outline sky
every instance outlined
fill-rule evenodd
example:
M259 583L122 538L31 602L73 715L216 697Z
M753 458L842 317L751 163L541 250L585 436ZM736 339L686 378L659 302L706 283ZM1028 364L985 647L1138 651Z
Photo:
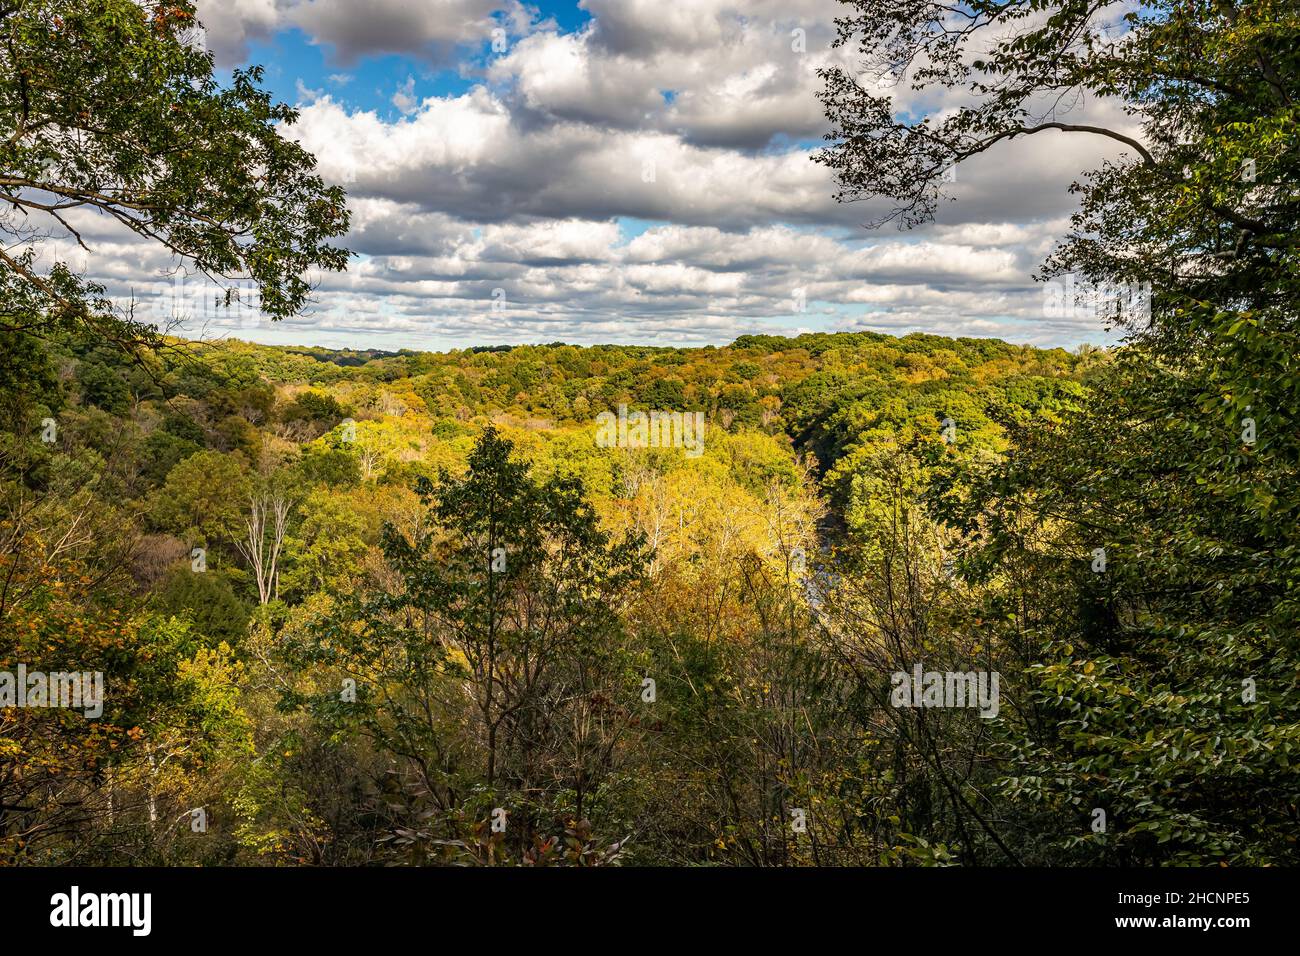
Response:
M329 347L447 349L472 345L565 342L689 346L726 344L741 334L863 330L991 337L1048 347L1110 341L1092 315L1050 315L1034 271L1065 231L1076 202L1067 189L1082 173L1117 153L1117 144L1099 137L1046 133L1009 143L959 166L936 223L907 232L866 228L869 210L834 202L831 172L810 160L827 128L817 96L817 68L839 63L857 72L852 50L832 47L834 17L847 11L835 0L548 0L538 4L477 0L198 0L204 38L220 72L261 63L267 88L300 109L300 121L284 130L316 154L322 176L348 190L353 227L342 243L355 253L347 274L322 274L310 314L276 323L254 316L199 315L188 323L190 334ZM116 293L163 295L169 264L158 250L106 233L85 266ZM1078 116L1132 130L1132 123L1112 103L1083 102ZM900 108L929 111L950 106L943 92L904 90Z

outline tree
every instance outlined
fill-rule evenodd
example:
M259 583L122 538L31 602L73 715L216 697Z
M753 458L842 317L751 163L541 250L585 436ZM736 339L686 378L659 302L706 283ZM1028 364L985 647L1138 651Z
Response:
M346 590L349 582L358 575L363 558L367 552L367 512L374 509L374 504L363 497L325 488L319 488L310 492L302 501L300 507L303 518L285 544L287 562L283 577L286 591L307 595L317 591Z
M172 569L159 583L152 602L153 607L163 615L189 618L196 632L210 648L223 642L233 647L239 645L247 629L249 609L237 596L229 580L218 572L196 574L190 569L186 552L186 564Z
M1300 29L1300 15L1292 4L1270 0L1160 0L1135 10L1121 2L1086 3L984 0L959 5L920 0L893 0L887 4L856 2L856 15L842 19L837 44L858 43L866 78L907 82L914 91L939 86L956 91L959 107L916 116L895 103L894 83L882 82L886 92L872 92L842 67L823 70L822 100L834 128L817 160L835 171L841 202L883 200L893 205L881 215L909 227L932 219L950 167L1019 137L1054 131L1109 138L1124 147L1124 158L1104 165L1073 188L1083 197L1072 234L1046 266L1045 276L1077 268L1097 283L1151 282L1168 308L1130 314L1114 300L1102 316L1142 328L1149 318L1161 329L1188 324L1187 309L1215 289L1264 303L1278 301L1276 283L1294 275L1298 242L1292 230L1300 204L1291 184L1300 170L1294 135L1295 38ZM1141 140L1113 128L1060 121L1081 94L1118 100L1142 124Z
M416 438L401 422L381 421L362 421L352 423L350 435L340 439L342 447L354 452L364 481L374 480L393 460L409 460L418 456L418 443Z
M246 462L240 454L225 454L213 451L200 451L181 461L171 470L164 485L155 492L152 501L152 514L157 526L182 536L198 536L207 547L218 543L233 544L245 529L243 509L251 494Z
M307 659L334 664L357 683L356 708L333 692L315 699L319 713L359 724L416 776L419 795L453 836L464 836L458 816L509 804L513 844L523 853L533 834L561 813L560 794L574 793L572 811L581 817L609 771L619 723L618 697L632 700L638 687L621 665L623 639L617 610L644 563L638 535L611 540L575 480L534 481L526 464L512 458L512 444L489 428L474 448L462 479L443 471L437 484L423 478L417 487L428 511L413 535L388 525L383 529L382 548L401 585L395 591L357 604L300 650ZM453 730L469 722L470 740L458 740ZM483 788L472 801L469 796L471 779Z
M235 547L250 565L258 591L260 605L265 605L279 597L279 576L280 564L290 517L299 498L283 473L271 473L258 477L253 483L244 517L244 536L235 540Z
M869 92L844 70L827 70L823 100L836 130L820 159L836 171L844 201L885 200L893 206L883 215L911 226L933 216L947 167L1021 136L1058 131L1107 137L1125 146L1125 158L1107 163L1074 187L1082 200L1070 234L1042 269L1045 280L1076 271L1099 305L1098 316L1127 330L1127 347L1091 380L1091 396L1061 419L1018 428L1006 460L953 480L974 482L974 494L948 499L949 519L971 537L970 565L983 582L1005 584L989 605L1007 640L1029 645L1030 698L1022 719L1008 727L1005 794L1034 819L1058 859L1192 863L1294 860L1291 819L1298 794L1293 767L1300 734L1294 712L1297 616L1289 595L1300 571L1297 408L1297 197L1296 96L1300 89L1300 11L1289 3L1166 0L1134 8L1120 3L977 2L959 5L900 0L862 4L842 25L840 42L859 41L869 73L910 72L912 86L939 84L967 97L964 106L920 118L895 111L891 94ZM1141 126L1141 138L1113 129L1062 121L1055 112L1079 92L1118 99ZM1110 817L1104 834L1088 828L1095 808Z
M52 704L56 674L86 674L79 693L80 708L15 706L11 695L0 709L0 860L50 865L130 858L132 835L153 836L149 809L157 810L151 765L200 766L225 717L200 697L203 681L186 672L200 646L186 622L130 613L130 583L123 572L131 542L117 510L85 489L58 488L58 493L35 497L0 483L7 514L18 514L17 520L0 522L0 669L9 694L13 695L16 665L51 676L46 702ZM18 508L9 499L22 498Z
M0 321L5 329L82 329L124 348L160 344L156 332L105 300L99 287L76 278L61 262L41 271L35 253L42 234L60 230L85 247L76 217L87 210L105 214L125 229L156 243L214 281L246 280L255 288L258 308L274 319L300 313L311 291L305 274L313 267L338 270L346 266L346 253L328 241L346 232L348 217L341 188L327 187L314 172L314 158L281 132L298 114L259 88L261 68L234 71L228 88L217 83L211 57L195 41L199 26L191 0L140 3L133 0L28 0L0 5L0 200L6 208L0 229L19 244L0 251ZM227 306L240 294L233 285L220 294Z

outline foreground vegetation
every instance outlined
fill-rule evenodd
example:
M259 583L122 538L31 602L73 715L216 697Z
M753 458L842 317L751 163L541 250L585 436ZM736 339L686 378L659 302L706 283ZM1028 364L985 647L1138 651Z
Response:
M944 793L984 730L974 713L951 718L962 748L918 761L908 738L925 726L889 728L888 673L918 660L973 665L993 652L976 647L972 589L942 568L948 536L919 507L906 525L897 521L935 474L1000 450L1013 423L1054 419L1081 395L1096 360L984 341L859 335L743 340L724 350L538 347L384 356L354 366L348 356L231 343L178 347L141 367L93 345L32 350L47 364L13 406L23 422L7 449L6 612L17 641L5 658L100 668L108 674L107 713L97 724L30 710L6 722L7 758L23 772L7 779L6 854L28 860L329 863L561 854L543 841L575 827L584 852L643 862L863 862L948 852L955 830L926 849L907 835L974 823ZM705 449L597 447L593 411L619 406L705 412ZM935 633L885 635L888 619L922 613L935 619ZM871 605L900 563L909 565L894 606ZM494 837L487 822L496 806L508 810L508 828ZM807 834L791 832L791 809L806 811ZM190 810L203 807L207 829L193 832ZM943 420L955 420L957 441L945 442ZM59 423L52 443L40 424Z
M1042 275L1151 292L1145 314L1105 313L1127 336L1116 351L1038 351L993 341L862 334L743 338L724 349L497 347L434 356L183 343L141 323L63 265L39 261L36 217L92 205L209 274L250 276L269 316L295 314L307 299L309 270L343 268L344 199L277 130L294 116L258 91L256 70L218 87L209 60L180 41L192 7L36 0L0 9L0 111L15 131L0 146L1 225L13 240L0 260L0 670L103 671L104 714L35 707L0 708L0 860L23 863L1294 864L1300 791L1299 408L1296 97L1300 90L1300 12L1280 0L1123 4L851 2L841 37L884 73L973 96L972 105L899 119L888 94L830 70L823 103L835 129L823 155L847 199L887 200L904 226L932 216L950 165L1043 130L1110 137L1129 149L1080 183L1081 211ZM619 406L704 416L704 449L605 446L596 421ZM1072 91L1120 99L1142 124L1142 139L1088 125L1034 122L1034 110ZM997 676L997 697L976 708L900 698L900 676L931 672Z

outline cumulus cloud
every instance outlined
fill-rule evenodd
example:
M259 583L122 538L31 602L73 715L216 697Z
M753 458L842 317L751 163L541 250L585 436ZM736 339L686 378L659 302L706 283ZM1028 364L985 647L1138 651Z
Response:
M219 66L227 66L241 62L247 55L249 42L267 38L279 29L300 28L314 42L329 47L336 62L350 66L366 55L391 53L408 54L430 62L447 63L459 47L479 44L491 38L493 29L501 28L521 33L531 21L526 7L512 0L367 0L363 4L352 0L198 0L198 11Z
M414 112L418 108L419 102L414 92L415 84L414 77L408 75L407 80L396 90L391 99L392 104L403 114L408 115Z
M652 43L648 32L640 46L629 49L621 43L612 46L603 32L604 12L582 33L534 32L492 63L487 74L495 82L512 84L523 107L559 120L573 120L621 129L656 130L678 134L689 143L752 150L763 149L777 137L793 140L821 137L828 127L816 99L818 69L846 63L852 55L831 48L833 33L830 19L792 27L798 20L754 20L738 17L725 31L682 29L685 38L680 44ZM693 7L673 10L693 25L703 13ZM716 36L706 57L699 54L700 36ZM653 29L671 29L672 14L661 23ZM637 30L652 29L637 21Z
M268 38L282 22L279 0L197 0L198 16L205 29L205 41L220 67L239 64L247 57L249 43Z
M220 62L239 62L252 41L295 27L329 51L333 71L298 81L300 122L286 129L317 156L323 177L347 186L354 219L346 243L357 255L348 273L321 275L314 314L249 333L247 316L203 315L195 318L205 328L318 342L331 334L378 344L438 346L500 341L719 343L748 332L850 329L998 336L1038 344L1070 344L1099 334L1087 317L1045 317L1043 290L1030 277L1065 228L1073 202L1067 187L1081 172L1120 152L1114 141L1052 133L1023 137L961 165L935 224L911 233L859 228L884 209L833 202L831 173L811 160L826 126L816 94L821 67L858 68L851 50L832 48L837 0L580 0L591 20L567 32L520 3L497 0L200 0L210 46ZM95 223L95 269L114 295L129 298L144 276L165 277L174 263L107 223ZM373 54L404 54L410 63L383 94L397 114L359 108L348 99L355 67ZM1078 103L1073 116L1130 130L1133 120L1106 102ZM456 92L425 96L425 79L453 62L471 83ZM920 109L951 108L947 94L909 89L895 88L905 105ZM74 246L56 244L46 251L80 255ZM493 30L505 30L509 42L492 46Z

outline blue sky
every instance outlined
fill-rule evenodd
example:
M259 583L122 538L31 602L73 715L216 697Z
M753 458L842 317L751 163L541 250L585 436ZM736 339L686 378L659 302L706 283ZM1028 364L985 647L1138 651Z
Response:
M394 91L413 76L417 95L422 96L460 96L482 80L482 66L492 54L492 37L485 37L477 44L466 44L456 48L452 62L442 62L408 54L392 53L365 54L351 62L341 57L335 44L315 41L304 29L296 27L278 30L265 39L251 42L238 66L261 65L266 73L264 85L285 102L298 102L301 89L324 90L356 109L375 111L392 119L398 112L390 101ZM530 5L539 24L551 24L564 33L578 32L590 21L590 14L574 3L547 0ZM492 19L508 30L509 19L497 13Z

